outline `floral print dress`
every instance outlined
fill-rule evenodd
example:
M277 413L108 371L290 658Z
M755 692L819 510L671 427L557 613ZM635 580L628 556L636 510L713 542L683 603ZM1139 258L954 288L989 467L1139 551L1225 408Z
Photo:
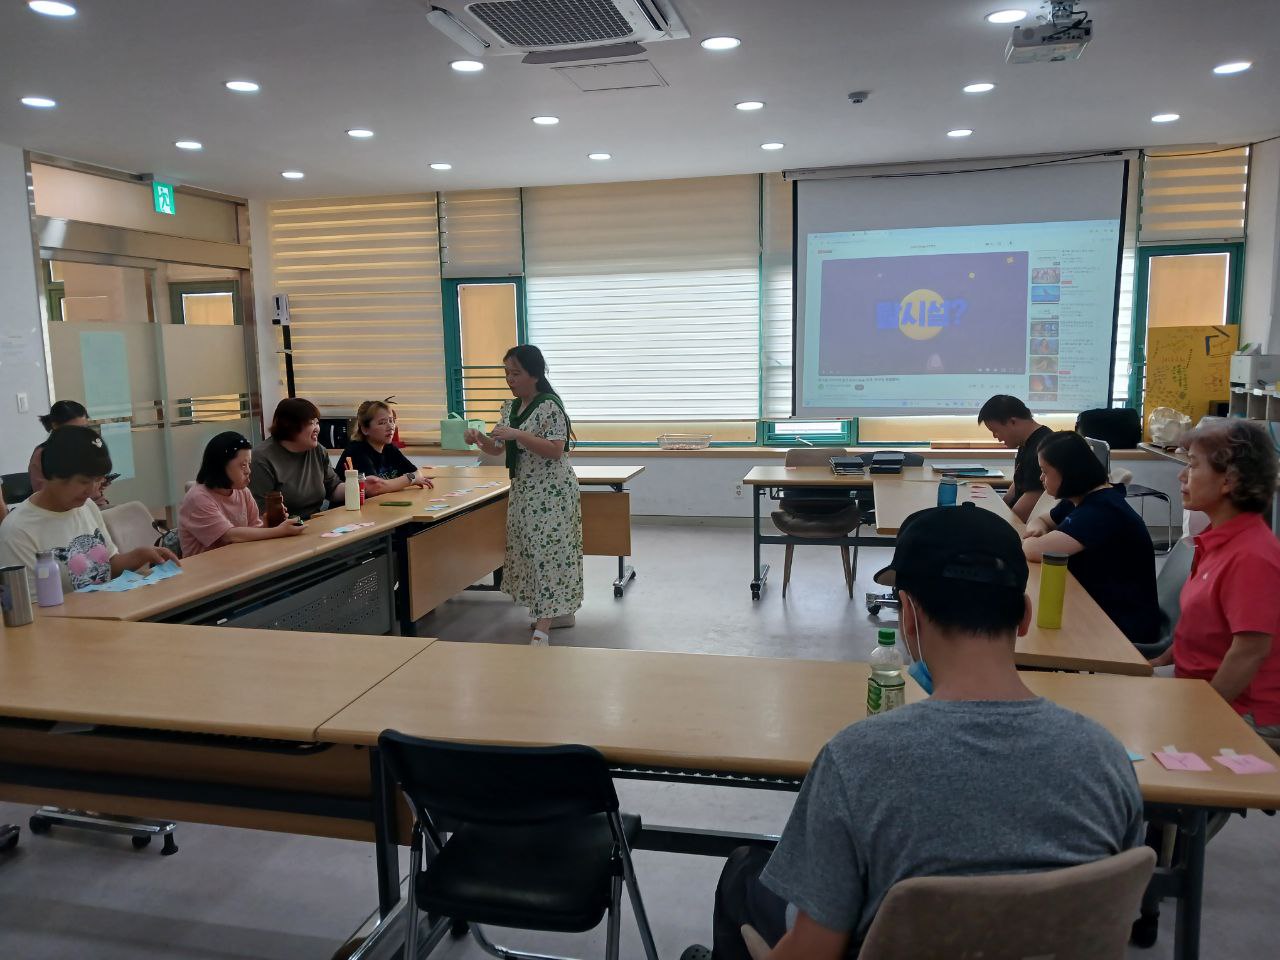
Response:
M557 459L548 459L521 448L515 475L511 480L507 522L507 539L502 589L517 602L528 607L534 620L575 614L583 600L582 524L579 485L567 452ZM533 409L519 428L540 438L568 441L568 424L562 408L554 402L543 402ZM503 404L499 424L510 425L514 399Z

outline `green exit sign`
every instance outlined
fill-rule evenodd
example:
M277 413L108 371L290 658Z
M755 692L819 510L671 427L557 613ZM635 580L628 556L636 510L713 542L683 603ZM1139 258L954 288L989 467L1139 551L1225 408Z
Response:
M158 213L176 216L174 185L157 181L152 181L154 210Z

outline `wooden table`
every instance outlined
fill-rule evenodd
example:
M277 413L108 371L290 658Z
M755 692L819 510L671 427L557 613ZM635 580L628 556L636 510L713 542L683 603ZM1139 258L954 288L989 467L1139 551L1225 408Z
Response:
M876 531L883 535L896 535L905 519L915 512L937 506L939 481L921 476L907 475L902 477L892 476L878 476L873 479ZM957 486L957 504L970 502L997 515L1019 529L1023 526L1005 503L1000 492L985 481L967 481Z

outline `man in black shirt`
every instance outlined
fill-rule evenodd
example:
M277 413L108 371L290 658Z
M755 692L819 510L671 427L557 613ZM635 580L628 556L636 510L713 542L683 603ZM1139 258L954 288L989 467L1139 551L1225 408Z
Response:
M978 414L978 422L986 426L996 440L1016 450L1013 480L1003 499L1020 521L1026 522L1044 490L1037 458L1037 450L1041 441L1052 433L1049 427L1037 423L1025 403L1019 398L1007 395L995 395L985 402Z

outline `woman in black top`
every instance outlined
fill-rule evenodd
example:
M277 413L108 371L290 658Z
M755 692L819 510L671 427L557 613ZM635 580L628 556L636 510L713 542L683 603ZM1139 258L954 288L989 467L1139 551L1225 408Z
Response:
M397 424L388 404L383 401L372 400L363 402L358 409L351 439L341 455L336 469L340 479L344 479L348 467L365 476L365 495L373 496L405 489L412 485L432 487L430 479L418 475L417 468L392 442Z
M1081 435L1068 431L1054 432L1042 441L1037 451L1045 492L1061 501L1046 515L1030 520L1024 534L1024 551L1029 561L1038 563L1046 552L1068 555L1068 569L1129 640L1135 643L1154 643L1159 639L1160 623L1153 545L1145 523L1126 501L1123 486L1109 484L1106 472Z

